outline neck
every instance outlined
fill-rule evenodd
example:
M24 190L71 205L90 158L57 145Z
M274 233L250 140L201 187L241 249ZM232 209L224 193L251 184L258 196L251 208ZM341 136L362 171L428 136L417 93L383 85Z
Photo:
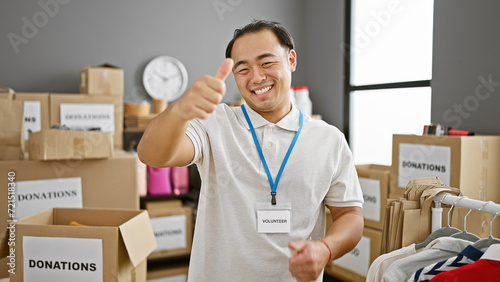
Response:
M292 107L291 102L288 107L285 107L281 109L269 112L258 112L260 115L268 121L272 123L277 123L291 111Z

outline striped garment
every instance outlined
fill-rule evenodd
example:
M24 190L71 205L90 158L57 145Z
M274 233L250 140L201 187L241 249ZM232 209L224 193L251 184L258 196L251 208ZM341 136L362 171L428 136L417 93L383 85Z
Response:
M408 281L411 282L426 282L431 280L435 276L439 274L474 262L480 259L484 252L471 245L469 245L456 256L430 265L422 268L416 271L411 277Z

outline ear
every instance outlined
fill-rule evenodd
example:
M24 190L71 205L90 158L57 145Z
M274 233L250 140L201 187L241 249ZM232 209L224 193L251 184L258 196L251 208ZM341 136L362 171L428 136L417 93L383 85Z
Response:
M291 71L292 72L294 72L296 68L297 60L297 56L295 50L294 51L293 49L288 52L288 59Z

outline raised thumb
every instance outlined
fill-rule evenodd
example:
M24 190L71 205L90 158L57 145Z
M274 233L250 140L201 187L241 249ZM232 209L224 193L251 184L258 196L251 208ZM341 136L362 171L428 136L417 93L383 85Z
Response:
M231 71L234 63L232 59L228 58L224 60L224 61L219 68L215 77L222 80L225 80Z

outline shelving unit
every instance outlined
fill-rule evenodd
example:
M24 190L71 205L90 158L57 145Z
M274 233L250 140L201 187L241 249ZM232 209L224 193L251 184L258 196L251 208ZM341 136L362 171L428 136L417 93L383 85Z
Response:
M201 180L196 166L192 164L189 168L189 192L184 194L177 195L173 194L165 195L146 195L140 197L140 208L145 210L145 203L154 201L177 200L181 200L183 204L192 206L193 210L193 226L194 226L196 215L196 209L198 201L201 184ZM147 259L147 266L148 270L162 269L166 266L187 265L189 264L190 254L182 255L161 258ZM144 130L143 128L124 128L123 139L124 149L128 151L136 151L138 143L142 137Z

